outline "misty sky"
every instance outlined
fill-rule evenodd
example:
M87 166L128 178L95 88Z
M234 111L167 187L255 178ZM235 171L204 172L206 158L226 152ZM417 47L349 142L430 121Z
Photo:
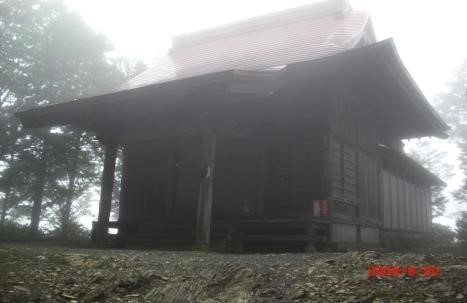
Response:
M173 36L259 15L315 2L311 0L240 0L231 1L211 0L182 1L178 0L162 1L124 0L66 0L70 7L80 13L91 27L107 36L116 48L112 55L143 59L147 62L153 62L165 52L170 45ZM378 41L392 36L404 63L429 100L445 88L445 84L452 78L455 70L467 56L467 1L463 0L350 0L351 5L356 9L370 12ZM453 226L455 217L461 206L450 203L446 215L436 221ZM448 151L447 161L454 162L455 152L448 143L436 141L439 148ZM459 174L447 181L451 189L459 185Z

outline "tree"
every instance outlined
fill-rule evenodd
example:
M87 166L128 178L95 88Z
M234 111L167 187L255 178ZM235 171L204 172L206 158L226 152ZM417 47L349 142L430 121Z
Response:
M451 227L437 223L433 223L432 226L432 231L434 243L443 245L452 244L456 235L456 233L449 228Z
M433 146L429 140L422 139L411 146L407 151L411 158L412 158L431 172L444 180L448 179L453 176L453 165L446 160L447 156L446 152L438 150ZM434 186L432 189L432 216L435 217L443 215L446 204L449 200L449 196L442 186Z
M463 212L462 212L460 216L456 221L456 228L457 236L458 240L466 244L467 244L467 212L465 211Z
M445 121L447 121L452 128L451 133L451 139L459 148L460 153L459 158L461 161L462 169L464 173L463 184L459 190L454 195L459 202L467 202L467 118L467 98L466 94L467 82L467 58L457 71L453 80L449 85L449 90L446 92L439 95L434 101L434 105Z
M70 12L62 2L33 0L29 1L17 1L7 0L0 2L0 37L2 44L0 52L0 126L3 130L0 136L0 188L3 192L2 201L2 215L4 219L9 209L16 206L21 207L29 206L31 210L31 233L37 233L41 216L45 208L56 209L62 231L66 232L73 216L73 202L95 182L96 160L97 156L92 148L87 147L92 141L88 134L67 128L56 128L52 130L23 130L18 120L13 117L14 112L40 105L47 105L72 100L84 95L96 94L124 80L124 74L104 56L111 47L104 37L93 32L78 15ZM14 174L20 166L22 178Z

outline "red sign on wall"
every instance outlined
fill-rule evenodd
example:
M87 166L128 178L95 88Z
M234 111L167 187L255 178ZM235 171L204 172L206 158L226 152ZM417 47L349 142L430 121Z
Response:
M316 217L327 217L329 214L329 210L328 201L326 200L314 200L313 203L313 216Z

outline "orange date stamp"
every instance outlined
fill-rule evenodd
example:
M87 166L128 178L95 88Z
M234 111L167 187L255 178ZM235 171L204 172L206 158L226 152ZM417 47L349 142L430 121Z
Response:
M383 265L368 265L367 276L368 278L375 277L403 277L401 276L409 277L437 277L441 274L441 270L439 266L433 265L409 265L405 266Z

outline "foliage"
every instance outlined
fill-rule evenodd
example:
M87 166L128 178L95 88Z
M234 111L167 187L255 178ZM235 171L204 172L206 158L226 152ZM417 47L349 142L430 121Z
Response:
M134 66L125 59L108 60L104 54L111 49L110 45L102 35L97 34L76 14L69 11L63 2L39 0L23 1L6 0L0 2L0 37L2 44L0 51L0 155L0 189L1 223L8 218L23 221L25 217L30 217L32 231L37 231L40 219L45 219L64 236L74 233L80 215L90 207L86 199L98 180L100 148L90 134L68 127L49 129L24 130L14 116L15 112L41 105L47 105L76 99L81 96L97 94L122 81L128 74L145 68L140 63Z
M75 220L68 223L67 230L66 234L64 234L62 229L60 228L55 229L48 234L48 236L54 239L58 239L65 240L67 244L75 242L80 243L84 243L89 240L91 235L89 230L87 229L81 224Z
M26 225L22 225L17 223L13 221L8 220L4 222L4 224L0 226L0 239L5 240L26 240L30 239L29 227Z
M462 243L467 244L467 212L463 211L465 212L462 212L460 217L457 219L456 224L457 239L462 242Z
M439 150L434 147L429 140L423 139L417 142L408 150L408 154L415 160L431 172L443 180L449 179L453 176L454 166L447 161L447 153ZM446 204L450 197L443 187L437 186L432 188L432 216L435 217L440 216L444 213Z
M458 146L460 151L460 158L462 165L462 169L464 173L463 183L462 187L454 194L457 200L462 203L467 201L467 119L467 58L457 71L453 80L449 85L449 90L446 92L441 94L435 99L434 104L436 108L444 119L448 122L452 129L451 132L451 140L455 142Z
M459 153L459 158L463 175L463 184L458 190L453 193L449 193L441 188L433 188L433 216L438 216L443 214L447 201L453 199L460 203L465 203L467 200L467 99L466 95L467 81L467 60L465 60L456 73L453 79L448 85L447 91L438 95L433 101L433 105L437 111L441 116L451 127L450 136L450 141L458 147ZM447 180L451 178L455 170L453 165L448 162L446 153L439 150L436 145L425 139L419 142L409 151L410 155L432 172L437 175L442 179Z
M456 235L456 233L449 228L451 227L437 223L433 223L432 226L432 231L434 243L437 245L447 245L452 244Z

